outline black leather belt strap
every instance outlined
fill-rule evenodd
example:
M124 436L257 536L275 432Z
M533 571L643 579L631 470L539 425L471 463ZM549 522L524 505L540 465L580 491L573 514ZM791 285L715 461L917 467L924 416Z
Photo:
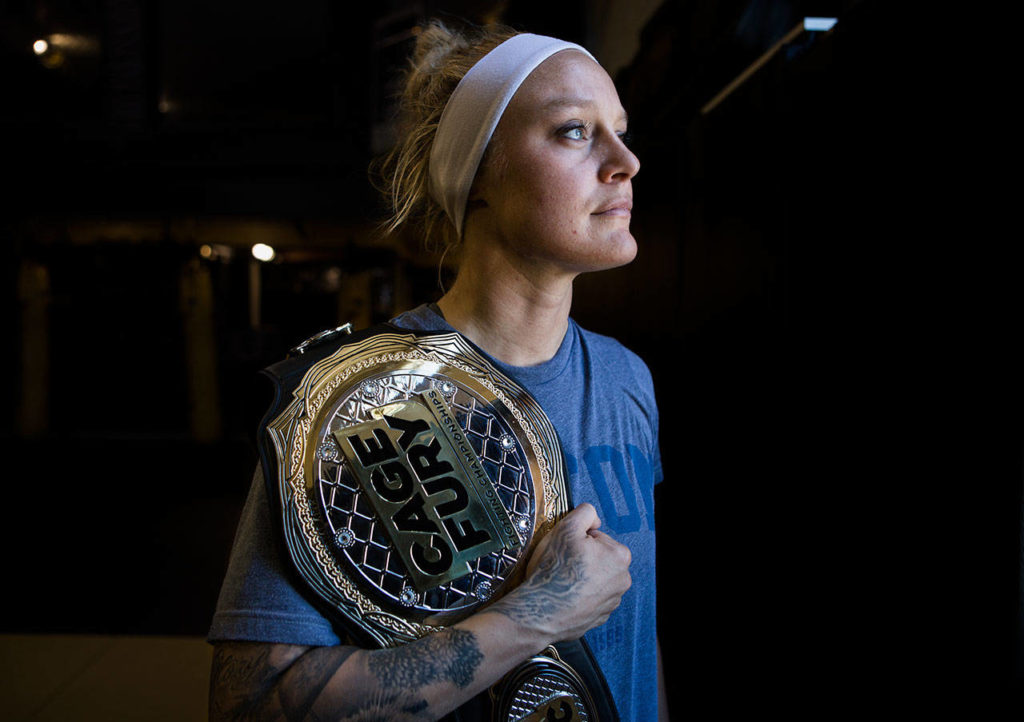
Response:
M319 335L297 347L283 360L263 369L261 373L271 381L274 394L270 405L260 422L257 432L257 445L268 496L275 519L281 517L280 501L276 484L277 472L277 457L267 431L268 424L280 414L291 401L292 394L311 366L333 353L342 345L361 341L377 333L403 331L397 327L386 323L353 333L338 332L332 335Z
M563 661L569 664L584 680L597 710L598 719L602 722L619 722L619 716L611 692L605 679L597 664L592 652L584 639L580 639L557 643L555 646Z

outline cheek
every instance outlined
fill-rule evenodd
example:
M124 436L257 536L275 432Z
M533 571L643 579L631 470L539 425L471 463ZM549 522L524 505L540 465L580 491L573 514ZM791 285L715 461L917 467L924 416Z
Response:
M585 231L583 220L587 211L585 199L581 197L579 170L557 163L557 157L553 158L550 152L546 153L526 152L505 156L506 163L502 180L505 191L506 222L512 227L518 226L521 232L535 236L560 237L564 240L580 239Z
M551 221L559 223L576 222L585 206L578 196L578 183L570 174L558 172L550 168L536 174L525 186L524 202L529 203L535 214L546 214Z

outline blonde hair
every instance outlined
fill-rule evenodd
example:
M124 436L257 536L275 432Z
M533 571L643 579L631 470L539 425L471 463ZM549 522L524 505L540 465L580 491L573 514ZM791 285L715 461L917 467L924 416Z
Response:
M405 78L399 105L399 138L395 147L375 168L378 188L385 194L390 214L383 231L390 234L411 223L420 225L428 246L432 251L442 247L446 252L459 244L454 225L429 192L429 162L431 148L442 113L449 98L465 74L485 55L518 32L503 26L490 26L466 32L455 31L435 19L420 30Z

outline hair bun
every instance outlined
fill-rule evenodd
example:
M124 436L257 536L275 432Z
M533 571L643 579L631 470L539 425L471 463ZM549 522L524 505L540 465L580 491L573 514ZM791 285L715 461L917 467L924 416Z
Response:
M421 223L429 244L456 246L459 240L454 227L441 207L429 194L429 160L432 143L443 111L449 98L465 74L485 55L518 32L501 25L456 31L435 18L420 29L405 77L399 104L398 140L390 155L370 170L380 176L378 185L386 196L391 213L384 226L386 233L394 232L412 222Z
M412 57L412 63L415 70L422 72L433 72L444 66L445 61L451 53L460 50L464 50L470 45L466 37L451 30L442 22L438 20L432 20L424 26L418 32Z

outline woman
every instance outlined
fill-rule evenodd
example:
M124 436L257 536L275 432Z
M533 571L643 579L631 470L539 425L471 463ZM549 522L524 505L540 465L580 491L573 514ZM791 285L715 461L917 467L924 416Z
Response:
M610 78L582 48L551 39L502 31L467 39L435 23L421 33L405 96L406 134L391 159L391 193L396 209L392 229L418 219L460 253L455 285L435 304L404 313L393 322L409 329L460 331L536 397L555 425L566 453L577 508L565 517L536 549L523 584L491 606L444 631L393 650L366 650L340 644L343 638L289 584L273 539L261 479L254 483L210 635L216 649L211 685L211 718L266 716L347 719L438 719L494 684L517 664L553 642L587 635L623 719L650 720L657 716L654 616L652 487L660 476L656 414L649 373L641 361L612 340L582 331L569 317L575 276L628 263L637 251L630 231L631 181L640 164L623 142L627 120ZM597 507L611 520L612 536L601 531ZM630 561L643 582L631 588Z

